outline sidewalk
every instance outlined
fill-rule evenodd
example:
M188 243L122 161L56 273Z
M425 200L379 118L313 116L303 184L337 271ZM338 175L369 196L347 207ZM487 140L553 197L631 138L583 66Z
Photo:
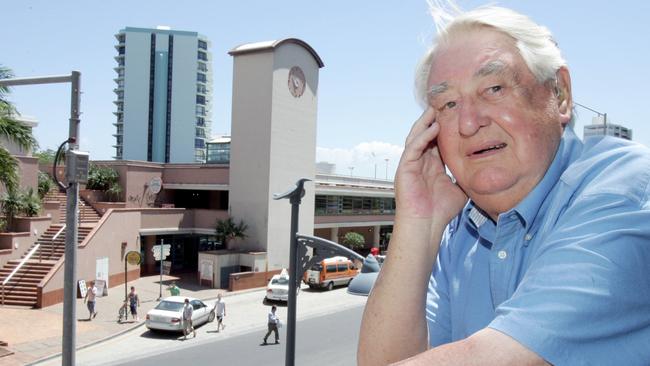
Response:
M15 354L0 357L0 365L22 365L62 351L63 302L43 309L25 309L6 306L0 309L0 340L8 342L7 349ZM96 307L97 317L89 321L87 308L82 299L77 299L76 308L76 341L77 349L130 330L143 324L146 313L156 305L160 290L160 275L142 277L127 284L135 287L141 302L139 310L140 322L129 320L123 323L117 323L118 311L124 300L124 285L108 289L108 296L98 297ZM230 293L225 290L207 288L198 286L196 279L171 276L163 276L162 297L170 296L165 287L175 280L181 291L181 295L203 299L214 299L220 292L225 296L230 296L237 293Z

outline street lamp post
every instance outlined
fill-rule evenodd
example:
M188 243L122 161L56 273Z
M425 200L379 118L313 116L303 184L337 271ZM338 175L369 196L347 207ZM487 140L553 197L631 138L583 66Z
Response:
M595 113L599 116L603 116L603 135L607 135L607 113L602 113L591 108L574 101L574 104Z
M320 238L298 234L299 212L299 207L301 200L305 193L304 184L311 179L303 178L296 183L294 188L282 194L274 194L274 200L289 198L291 206L290 248L289 263L289 284L287 320L287 333L285 366L294 366L295 362L296 312L296 295L298 287L304 271L323 259L329 257L336 255L343 255L363 261L363 257L357 253L336 243ZM308 247L311 248L311 257L308 253Z
M386 158L384 159L386 163L386 175L385 179L388 180L388 166L389 158Z
M76 167L68 159L66 166L66 175L68 179L66 213L66 220L64 276L64 294L62 364L66 366L71 366L75 364L76 313L76 263L78 236L78 200L79 184L84 179L74 179L78 172L71 171ZM34 85L60 83L71 83L71 104L69 124L68 150L66 156L71 160L76 157L76 150L78 149L80 116L80 83L81 73L73 70L70 75L49 76L39 77L4 79L0 80L0 86Z

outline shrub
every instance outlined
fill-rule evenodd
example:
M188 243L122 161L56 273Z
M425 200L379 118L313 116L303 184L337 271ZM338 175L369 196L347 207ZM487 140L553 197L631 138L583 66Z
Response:
M346 233L343 240L343 244L354 250L361 249L365 244L365 238L361 234L354 232L350 232Z
M20 208L20 212L29 217L33 217L38 215L41 209L41 199L35 194L34 189L30 187L29 189L23 192L19 196Z
M50 191L54 183L53 181L48 174L41 171L39 171L38 176L38 194L41 199Z

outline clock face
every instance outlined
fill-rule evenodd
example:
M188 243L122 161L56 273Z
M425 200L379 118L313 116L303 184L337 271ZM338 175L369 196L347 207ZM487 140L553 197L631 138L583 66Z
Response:
M301 68L297 66L295 66L290 69L288 79L288 87L290 92L294 97L298 98L302 96L304 92L305 88L305 77L303 72Z

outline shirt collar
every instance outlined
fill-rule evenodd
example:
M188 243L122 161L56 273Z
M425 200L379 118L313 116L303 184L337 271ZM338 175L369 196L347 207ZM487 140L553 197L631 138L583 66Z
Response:
M559 180L562 174L571 162L575 160L579 155L582 149L583 144L578 138L571 127L567 126L564 130L558 149L552 162L543 178L527 196L514 208L504 214L509 214L514 211L523 221L526 229L532 224L540 209L543 202L551 190ZM488 216L470 200L463 210L466 216L477 229L489 220Z

